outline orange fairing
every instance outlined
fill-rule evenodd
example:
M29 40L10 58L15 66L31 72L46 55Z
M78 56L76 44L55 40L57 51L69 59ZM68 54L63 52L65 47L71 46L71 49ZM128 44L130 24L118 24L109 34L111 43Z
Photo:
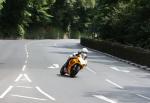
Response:
M72 68L75 64L79 64L81 66L81 70L83 68L83 64L82 66L79 60L79 58L81 57L77 56L72 58L71 59L69 62L67 69L68 74L70 74L70 72Z

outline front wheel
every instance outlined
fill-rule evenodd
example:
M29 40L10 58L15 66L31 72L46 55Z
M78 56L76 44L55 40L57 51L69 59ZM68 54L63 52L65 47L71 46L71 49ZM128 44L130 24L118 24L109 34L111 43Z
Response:
M81 67L77 64L75 64L72 68L70 72L70 77L75 77L78 72L79 72L80 68Z

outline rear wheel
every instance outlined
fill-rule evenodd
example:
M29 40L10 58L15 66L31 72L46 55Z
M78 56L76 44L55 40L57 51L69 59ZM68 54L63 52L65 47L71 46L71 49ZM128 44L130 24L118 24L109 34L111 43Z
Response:
M63 70L65 70L65 66L63 65L61 68L60 73L61 75L65 75L65 71Z
M78 72L79 72L80 68L81 67L77 64L75 64L72 68L70 72L70 77L75 77Z

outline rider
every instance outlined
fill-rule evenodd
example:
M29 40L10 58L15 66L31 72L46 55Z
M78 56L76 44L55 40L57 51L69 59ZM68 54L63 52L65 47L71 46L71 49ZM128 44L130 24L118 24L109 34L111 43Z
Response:
M87 56L88 50L87 48L82 48L82 50L80 51L77 52L79 53L73 53L73 54L68 57L71 58L75 56L83 56L81 57ZM84 59L84 58L83 57L83 59Z
M66 67L68 64L71 58L75 57L76 56L80 56L85 60L87 57L88 49L86 48L82 48L82 50L80 51L77 52L79 53L73 53L73 54L69 56L69 58L65 64L64 66Z

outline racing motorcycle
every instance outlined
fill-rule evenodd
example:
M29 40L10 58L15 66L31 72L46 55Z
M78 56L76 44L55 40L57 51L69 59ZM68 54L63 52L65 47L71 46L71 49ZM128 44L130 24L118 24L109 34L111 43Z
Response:
M83 69L87 64L87 59L86 61L87 56L85 55L77 55L79 56L75 56L70 58L68 64L67 62L67 66L66 64L63 65L60 71L61 76L62 75L66 75L66 74L70 76L71 77L75 77L79 71Z

